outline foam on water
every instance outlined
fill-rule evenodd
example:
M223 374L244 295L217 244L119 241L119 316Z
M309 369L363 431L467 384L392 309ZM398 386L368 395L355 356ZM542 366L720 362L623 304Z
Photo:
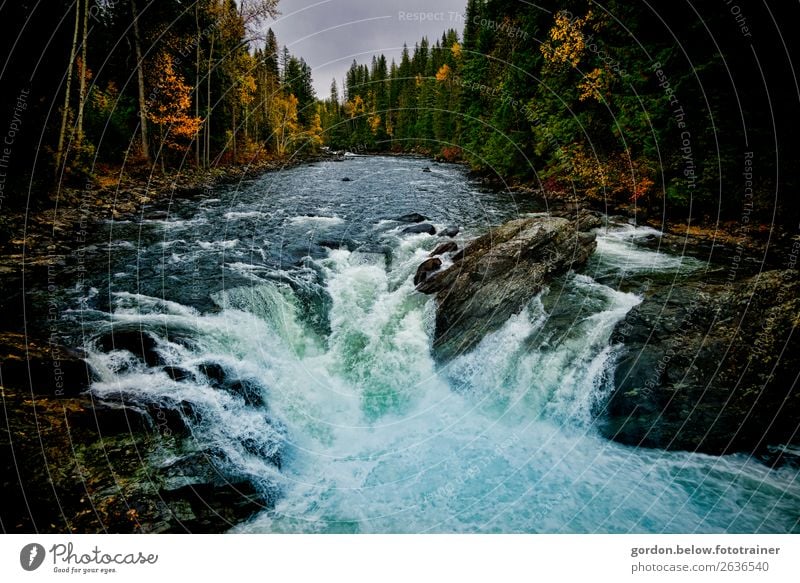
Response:
M631 225L619 225L598 231L596 255L603 261L612 264L615 269L624 272L673 270L677 269L688 270L699 268L702 264L697 260L690 257L673 255L662 252L657 252L637 246L637 241L661 237L661 232L649 227L635 227Z
M338 225L342 224L344 221L342 218L334 216L333 217L323 216L297 216L289 219L289 222L294 225L310 225L318 227L322 227Z
M227 250L234 249L239 243L239 239L232 239L234 240L212 241L199 241L197 244L201 249L206 250Z
M383 234L390 253L337 249L289 273L235 262L229 268L259 273L252 286L229 288L211 295L219 310L208 312L137 293L115 293L110 312L82 310L82 322L99 336L112 330L141 330L156 339L156 349L163 363L189 372L182 380L172 380L162 365L149 367L124 350L104 352L90 342L88 359L99 379L91 389L100 398L119 399L147 411L155 407L179 410L192 434L184 446L196 451L221 450L220 463L228 475L251 478L276 506L233 530L251 532L781 532L797 529L800 489L790 468L770 470L744 456L715 457L629 448L601 439L594 430L595 411L609 390L617 348L610 340L615 326L641 298L617 291L585 275L567 275L562 290L545 290L471 351L446 364L436 363L431 350L435 318L435 300L414 291L413 273L440 239L426 235L404 235L397 228ZM631 240L654 233L627 228L600 234L597 251L606 266L620 271L676 269L687 260L632 247ZM253 405L230 388L234 382L255 386L264 405ZM569 322L556 314L560 302L579 302L583 309ZM225 371L222 389L206 372L210 362ZM331 217L295 217L291 222L340 223ZM208 243L215 248L228 248L232 240Z
M232 211L224 214L224 218L231 221L235 221L241 219L248 219L253 218L258 219L263 218L267 215L260 211Z

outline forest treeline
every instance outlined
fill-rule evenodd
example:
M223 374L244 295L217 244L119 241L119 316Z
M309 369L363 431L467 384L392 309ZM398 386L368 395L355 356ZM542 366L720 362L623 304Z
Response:
M2 72L4 109L15 128L6 161L10 170L4 193L7 202L24 200L31 176L35 187L52 188L53 182L81 181L101 169L125 166L161 169L194 166L201 168L287 155L298 148L315 148L321 145L321 131L309 64L282 48L268 24L277 14L277 0L199 0L191 3L178 0L56 0L49 2L25 1L3 5L2 20L5 66Z
M671 2L559 0L530 3L514 0L468 0L461 30L449 30L433 42L423 38L396 63L378 55L369 63L352 63L340 98L335 82L321 112L325 138L332 146L371 151L413 151L466 161L475 169L514 182L529 183L550 192L573 192L598 200L660 208L710 220L723 217L748 225L777 220L797 226L798 150L795 137L798 101L797 82L791 62L793 38L779 34L790 20L785 7L753 2Z
M396 61L378 54L368 63L354 63L340 86L334 80L329 96L315 97L310 65L281 47L268 25L278 12L277 0L50 0L22 0L0 7L2 56L0 107L6 122L0 129L0 204L28 204L28 191L53 191L53 185L80 181L103 169L140 167L144 169L202 168L303 154L323 146L362 151L417 152L466 162L475 170L551 192L574 192L591 199L678 211L694 218L738 220L742 225L779 221L796 226L800 216L798 197L798 80L791 60L797 42L787 27L797 20L797 4L744 1L673 2L561 0L467 0L463 17L435 40L421 39Z

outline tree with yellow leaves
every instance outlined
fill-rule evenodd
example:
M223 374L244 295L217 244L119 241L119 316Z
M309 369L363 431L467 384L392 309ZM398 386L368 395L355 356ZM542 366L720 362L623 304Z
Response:
M360 95L356 95L353 100L349 100L345 103L344 107L344 111L347 116L352 119L353 118L362 115L365 111L365 104L363 99Z
M161 53L156 60L155 70L159 72L158 76L155 81L152 93L153 98L147 109L147 117L158 129L159 141L161 145L176 150L180 150L186 147L196 136L202 122L200 118L190 115L191 105L191 89L184 81L183 77L175 71L173 58L167 53Z
M317 112L312 116L311 123L307 132L307 144L313 152L323 145L323 128L320 114Z
M447 63L444 63L436 73L436 80L439 82L444 82L451 78L452 74L452 70Z
M554 65L569 64L573 67L577 67L583 55L585 48L585 37L583 31L583 27L590 23L593 17L591 9L582 17L575 17L563 11L556 14L554 25L550 28L548 41L542 44L540 49L547 63Z
M298 123L297 98L292 94L285 96L280 94L275 96L270 111L270 126L274 128L273 133L276 153L280 156L284 156L301 131Z

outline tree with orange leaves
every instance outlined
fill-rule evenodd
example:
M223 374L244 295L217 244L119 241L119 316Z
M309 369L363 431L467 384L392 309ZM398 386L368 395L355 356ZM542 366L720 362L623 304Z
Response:
M174 150L180 150L188 146L195 137L202 123L200 118L190 115L191 102L191 89L184 81L183 77L175 71L172 57L167 53L161 53L158 58L154 69L160 72L154 84L153 95L153 102L149 104L147 111L148 118L158 129L159 140L160 144Z

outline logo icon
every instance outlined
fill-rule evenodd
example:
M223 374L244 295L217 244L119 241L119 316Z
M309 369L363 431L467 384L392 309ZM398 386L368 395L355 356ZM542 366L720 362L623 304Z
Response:
M33 571L39 568L44 561L46 553L44 548L42 545L35 543L30 543L23 547L20 553L20 563L23 569L27 571Z

